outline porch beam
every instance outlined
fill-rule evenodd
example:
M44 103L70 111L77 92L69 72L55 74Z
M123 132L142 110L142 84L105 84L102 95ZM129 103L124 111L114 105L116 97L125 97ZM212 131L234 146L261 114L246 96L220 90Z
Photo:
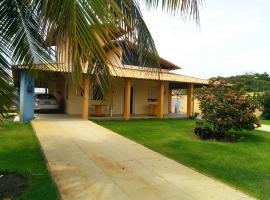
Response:
M124 103L124 119L126 120L130 120L130 107L131 91L131 81L130 79L126 79L125 84L125 96L124 100L125 98Z
M89 85L90 85L89 81L89 77L87 77L86 74L83 78L83 93L84 91L83 95L82 110L82 119L87 120L88 120L89 114L89 96L90 90L89 92L90 88Z
M191 117L194 113L194 85L193 83L189 83L187 89L187 117Z
M164 82L160 82L159 89L159 94L158 109L158 116L159 118L163 118L164 116L164 98L165 84Z

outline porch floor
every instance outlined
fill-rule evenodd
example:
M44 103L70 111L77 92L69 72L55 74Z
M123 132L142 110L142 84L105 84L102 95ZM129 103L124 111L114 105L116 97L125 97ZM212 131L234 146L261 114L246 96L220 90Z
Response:
M114 115L112 116L89 116L89 119L94 120L124 120L124 116L122 115ZM171 113L163 116L165 117L163 118L172 119L176 119L185 118L188 116L184 113ZM131 119L158 119L158 117L153 115L131 115Z
M55 119L55 120L63 118L75 118L80 119L81 117L81 115L72 115L66 114L48 113L35 113L35 119ZM101 117L93 116L89 116L89 119L92 120L124 120L124 116L122 115L113 115L112 117L110 116L99 116ZM185 113L169 113L171 114L164 115L164 119L176 119L185 118L187 117ZM132 114L131 119L158 119L158 117L157 116L149 115L133 115Z

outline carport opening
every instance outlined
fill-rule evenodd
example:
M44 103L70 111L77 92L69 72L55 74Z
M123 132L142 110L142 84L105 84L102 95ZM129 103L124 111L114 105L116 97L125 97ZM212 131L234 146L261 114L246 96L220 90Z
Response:
M38 113L40 111L44 113L65 113L66 109L66 93L67 95L66 88L67 88L66 83L66 75L62 73L57 72L37 71L27 71L19 69L16 69L12 71L13 74L15 87L17 87L17 93L19 97L17 103L17 107L20 112L20 116L24 119L28 120L33 118L33 114L34 112ZM38 94L44 94L53 95L55 98L51 100L39 98L39 99L36 98ZM22 81L22 77L24 73L27 77L27 81L26 79L24 84ZM20 88L24 87L24 89Z
M59 73L48 73L47 76L43 77L37 77L35 80L35 88L34 92L35 96L34 95L35 101L35 112L38 113L40 112L45 113L65 113L66 104L65 99L65 89L66 91L65 77L63 74Z

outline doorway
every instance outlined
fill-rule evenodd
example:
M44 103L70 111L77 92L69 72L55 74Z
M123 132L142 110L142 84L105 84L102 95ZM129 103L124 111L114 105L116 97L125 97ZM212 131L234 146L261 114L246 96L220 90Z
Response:
M130 113L131 115L135 115L135 88L133 87L131 87L131 91L130 104Z

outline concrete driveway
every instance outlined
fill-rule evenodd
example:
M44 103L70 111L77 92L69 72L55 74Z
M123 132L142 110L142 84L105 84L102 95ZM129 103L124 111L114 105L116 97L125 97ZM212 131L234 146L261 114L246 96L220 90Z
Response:
M172 199L179 200L183 200L200 199L204 200L211 199L226 199L231 200L242 199L252 199L252 198L218 181L201 174L189 168L159 154L143 146L121 136L92 122L69 117L62 115L58 117L44 117L32 121L32 124L46 157L48 164L57 184L63 199L72 199L76 200L85 199L93 200L97 199L112 200L130 199L143 200L166 200Z
M270 132L270 125L261 124L261 127L258 128L258 130L269 132Z

